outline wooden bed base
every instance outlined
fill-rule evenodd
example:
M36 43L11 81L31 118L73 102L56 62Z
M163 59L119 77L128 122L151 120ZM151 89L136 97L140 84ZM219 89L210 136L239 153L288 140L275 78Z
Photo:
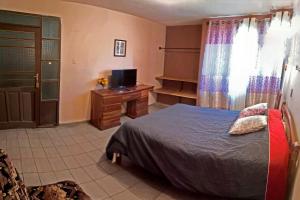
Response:
M291 199L293 188L295 181L298 166L299 162L299 158L300 144L298 138L294 121L289 109L286 103L284 101L281 106L282 117L284 122L286 135L289 146L290 155L289 156L289 165L288 184L288 188L287 199Z
M299 160L300 145L297 134L296 129L293 118L287 105L286 102L283 102L280 107L281 109L283 121L284 122L286 135L289 146L290 155L289 156L289 165L288 180L288 184L287 199L291 199L293 188L295 181ZM113 156L112 163L121 164L122 158L120 153L114 153Z

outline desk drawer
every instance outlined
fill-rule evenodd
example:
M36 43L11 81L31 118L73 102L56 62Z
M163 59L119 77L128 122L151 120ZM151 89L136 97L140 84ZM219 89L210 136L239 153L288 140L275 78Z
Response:
M121 110L115 110L117 111L104 112L102 113L102 117L100 118L105 119L120 118L121 112Z
M119 103L117 104L103 105L103 112L106 112L117 111L121 112L121 104Z
M121 103L121 97L118 97L115 96L111 97L107 97L103 98L103 104L105 105L109 105L114 104Z
M134 100L140 98L141 94L139 93L134 93L130 94L127 94L123 96L122 97L122 101L127 101Z

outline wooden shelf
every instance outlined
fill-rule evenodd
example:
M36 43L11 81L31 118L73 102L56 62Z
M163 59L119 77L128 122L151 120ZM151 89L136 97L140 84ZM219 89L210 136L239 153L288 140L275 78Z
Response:
M197 97L196 93L181 91L172 90L163 88L158 88L160 89L155 89L154 91L155 93L168 95L187 98L193 99L197 99Z
M198 81L193 79L176 78L175 77L163 76L160 76L156 77L156 79L161 80L167 80L176 81L185 82L194 83L198 83Z

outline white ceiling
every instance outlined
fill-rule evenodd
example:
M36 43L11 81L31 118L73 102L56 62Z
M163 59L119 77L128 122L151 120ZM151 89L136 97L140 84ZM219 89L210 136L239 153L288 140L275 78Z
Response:
M93 5L119 11L138 16L155 21L168 25L176 25L197 24L202 18L209 17L231 15L238 15L256 13L262 13L270 11L270 9L291 6L293 0L64 0Z

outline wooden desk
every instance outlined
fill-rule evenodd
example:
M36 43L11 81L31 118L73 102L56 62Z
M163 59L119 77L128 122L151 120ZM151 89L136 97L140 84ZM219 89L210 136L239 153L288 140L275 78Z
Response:
M128 88L128 91L121 91L109 89L95 90L91 91L91 123L96 127L102 130L110 128L116 126L120 125L121 105L123 102L127 102L127 110L126 115L131 118L135 118L143 115L148 114L148 94L150 90L153 90L153 86L141 85L135 86L137 87Z

